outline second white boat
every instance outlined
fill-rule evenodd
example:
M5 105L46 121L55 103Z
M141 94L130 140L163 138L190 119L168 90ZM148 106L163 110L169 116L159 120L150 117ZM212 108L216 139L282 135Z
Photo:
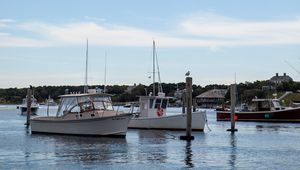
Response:
M160 74L158 64L159 63L154 61L157 57L155 47L155 43L153 40L153 76L152 74L153 80L153 91L147 96L140 96L139 101L139 110L137 114L132 118L129 124L129 128L148 129L152 129L175 130L186 130L186 126L187 122L186 117L187 115L183 113L171 114L167 112L167 108L169 104L170 97L165 97L165 95L162 91L162 87L160 81ZM206 112L199 111L192 113L192 130L197 131L203 131L205 126L206 120ZM157 65L157 71L159 80L157 89L158 89L157 97L155 91L156 90L155 83L155 75L156 71L155 66L155 62Z
M186 114L182 113L171 113L173 114L167 112L167 107L169 102L169 98L164 96L160 94L159 96L141 96L139 102L140 106L139 111L131 120L129 124L129 128L146 129L151 129L172 130L186 130ZM198 111L192 113L192 130L197 131L203 131L205 126L206 120L206 111Z

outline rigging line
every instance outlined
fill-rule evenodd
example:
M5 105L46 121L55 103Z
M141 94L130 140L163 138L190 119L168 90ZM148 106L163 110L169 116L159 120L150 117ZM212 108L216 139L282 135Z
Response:
M300 72L292 65L287 61L285 59L284 62L288 65L295 71L300 75Z
M159 80L158 84L159 82L158 87L158 92L163 92L161 82L160 72L159 67L158 61L157 52L155 51L156 62L158 75L158 82Z

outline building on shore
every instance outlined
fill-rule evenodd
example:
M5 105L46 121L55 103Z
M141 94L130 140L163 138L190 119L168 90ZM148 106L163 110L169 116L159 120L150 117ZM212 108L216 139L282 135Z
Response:
M225 99L225 96L228 90L226 89L214 89L207 91L197 96L196 97L196 102L198 107L203 108L216 108L220 106L224 103Z
M276 75L271 78L270 81L276 84L280 84L284 82L294 81L293 80L293 79L285 73L283 75L279 75L277 72Z

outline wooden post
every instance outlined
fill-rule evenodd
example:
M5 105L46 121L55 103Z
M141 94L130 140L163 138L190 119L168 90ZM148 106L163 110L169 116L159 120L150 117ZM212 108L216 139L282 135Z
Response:
M186 108L186 91L185 89L182 95L182 112L184 115Z
M192 77L186 77L186 90L187 108L186 123L187 127L186 128L186 136L180 136L180 139L183 140L193 140L194 138L195 137L191 135L192 125Z
M27 105L27 119L26 124L25 124L27 128L29 127L30 123L31 109L31 104L32 100L31 102L32 91L31 86L28 90L27 88L27 99L26 97Z
M197 104L196 103L196 99L193 99L193 112L196 112L196 108Z
M47 103L47 115L49 118L49 100Z
M236 84L231 84L231 90L230 88L231 94L231 110L230 108L231 112L231 128L229 129L226 130L229 131L233 133L238 130L236 129L235 128L235 112L236 96Z

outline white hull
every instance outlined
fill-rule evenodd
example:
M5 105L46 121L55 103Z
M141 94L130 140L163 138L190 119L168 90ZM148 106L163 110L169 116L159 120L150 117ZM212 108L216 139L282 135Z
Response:
M39 106L31 106L31 115L36 115L39 108ZM27 106L21 106L20 105L21 115L27 115Z
M145 129L155 129L176 130L186 130L186 114L179 114L177 115L171 115L167 116L150 118L148 117L142 117L132 118L130 122L128 127L130 128ZM192 130L201 131L205 130L204 129L205 124L206 120L206 113L204 112L196 112L192 113Z
M125 136L128 128L128 124L133 115L129 114L123 114L117 116L94 118L86 119L68 120L64 120L60 118L54 117L39 117L31 119L30 123L31 125L31 133L51 133L58 134L81 135L104 136L110 135Z

